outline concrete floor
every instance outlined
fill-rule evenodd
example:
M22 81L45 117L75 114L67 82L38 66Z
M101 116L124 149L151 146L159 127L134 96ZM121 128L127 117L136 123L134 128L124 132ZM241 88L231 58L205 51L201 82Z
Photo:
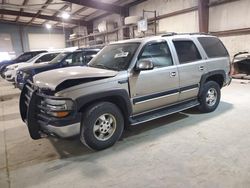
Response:
M227 188L235 187L240 188L250 187L250 119L249 113L250 109L250 84L233 81L232 85L223 89L222 94L222 102L215 112L208 114L200 114L194 110L188 110L182 113L178 113L161 119L132 128L124 133L123 139L110 149L98 152L93 152L81 145L77 139L63 140L52 138L35 141L30 139L25 124L21 121L18 110L18 92L4 82L0 80L0 95L9 95L0 104L0 187L18 187L44 187L48 188L79 187L83 188L98 187L170 187L199 188L203 187L212 188L222 187Z

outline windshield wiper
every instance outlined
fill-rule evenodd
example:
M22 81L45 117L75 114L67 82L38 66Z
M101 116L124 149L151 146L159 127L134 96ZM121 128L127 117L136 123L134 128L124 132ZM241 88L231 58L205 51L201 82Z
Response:
M87 65L90 67L99 68L109 70L119 71L119 69L108 67L102 64L97 64L95 65Z
M106 66L102 64L97 64L95 65L91 65L91 67L101 68L104 69L108 69L108 70L112 68Z

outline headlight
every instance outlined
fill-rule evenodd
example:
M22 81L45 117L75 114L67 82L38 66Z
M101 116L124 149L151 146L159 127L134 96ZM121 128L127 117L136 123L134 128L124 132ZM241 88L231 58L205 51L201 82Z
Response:
M69 100L63 100L49 99L45 99L43 103L43 107L44 105L48 111L46 113L55 117L64 117L68 116L73 109L73 101Z

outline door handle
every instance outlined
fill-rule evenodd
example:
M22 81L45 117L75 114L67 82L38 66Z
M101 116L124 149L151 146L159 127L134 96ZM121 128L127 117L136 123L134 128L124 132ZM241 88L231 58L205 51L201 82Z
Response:
M199 70L202 71L204 70L204 66L199 66Z
M176 72L170 72L170 77L175 77L176 76Z

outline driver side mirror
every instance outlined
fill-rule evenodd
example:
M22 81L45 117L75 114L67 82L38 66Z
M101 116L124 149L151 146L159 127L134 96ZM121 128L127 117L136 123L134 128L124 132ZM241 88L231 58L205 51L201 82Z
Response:
M135 70L139 71L148 70L152 70L154 67L154 65L152 61L148 60L139 60L136 64Z

